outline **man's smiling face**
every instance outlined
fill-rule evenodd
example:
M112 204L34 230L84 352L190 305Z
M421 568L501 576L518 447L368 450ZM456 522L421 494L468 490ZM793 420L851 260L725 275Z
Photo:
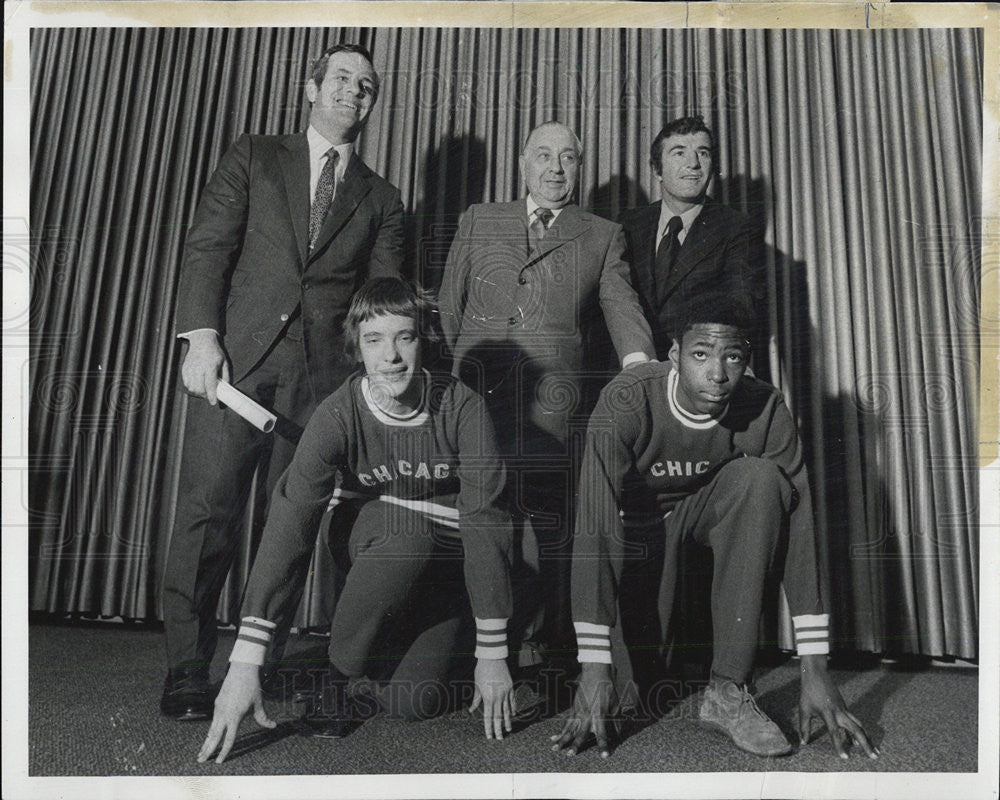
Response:
M673 209L680 213L703 201L712 172L711 139L703 130L687 134L673 134L663 141L659 174L662 198Z
M558 123L549 123L538 127L530 135L520 159L521 174L533 199L539 206L554 209L560 208L570 203L576 184L580 167L580 153L577 139L570 129Z
M379 406L386 412L408 411L415 409L420 397L420 386L416 384L420 372L421 362L420 344L417 321L409 317L392 314L382 314L361 322L358 328L358 348L367 374L372 395Z
M342 52L333 53L329 58L323 82L318 87L311 78L306 87L307 98L312 104L309 123L334 144L353 141L364 124L376 99L378 88L378 78L371 64L360 53Z

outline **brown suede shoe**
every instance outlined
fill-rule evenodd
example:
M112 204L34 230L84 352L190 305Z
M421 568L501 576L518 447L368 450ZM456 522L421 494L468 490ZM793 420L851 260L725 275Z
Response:
M777 725L758 707L753 697L745 686L740 686L730 680L710 684L704 693L699 712L699 718L702 723L726 734L740 749L758 756L771 757L789 754L793 749Z

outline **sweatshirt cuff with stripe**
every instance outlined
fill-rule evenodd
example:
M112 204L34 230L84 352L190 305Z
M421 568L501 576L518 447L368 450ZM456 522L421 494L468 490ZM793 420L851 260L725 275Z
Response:
M792 618L795 631L796 650L799 655L824 655L830 653L829 632L829 614L814 614L797 616ZM595 663L612 664L610 632L610 626L585 622L574 622L578 648L578 660L582 663Z
M829 614L818 614L792 616L796 646L798 655L824 655L830 653Z
M578 649L578 661L582 663L595 663L612 664L611 651L610 626L585 622L574 622Z
M275 629L277 624L261 618L251 616L242 619L235 644L229 658L230 662L241 663L262 666Z
M506 630L507 624L507 618L493 618L487 619L476 617L476 644L475 657L479 659L494 660L506 659L508 655L507 636Z
M245 617L241 622L236 641L228 661L262 666L276 626L275 623L256 617ZM506 627L508 622L505 618L488 619L476 618L477 640L475 655L477 659L499 660L507 658L508 652Z

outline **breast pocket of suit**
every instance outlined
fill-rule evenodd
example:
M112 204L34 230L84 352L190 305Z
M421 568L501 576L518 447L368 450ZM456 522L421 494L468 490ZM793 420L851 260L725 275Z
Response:
M252 287L251 280L251 270L239 262L230 275L228 293L226 300L226 308L227 312L240 303Z
M245 284L246 284L250 277L249 269L237 266L233 271L230 277L229 285L230 295L234 290L238 293Z
M231 286L226 301L226 311L228 315L241 301L245 297L245 293L241 287L237 286L235 287Z

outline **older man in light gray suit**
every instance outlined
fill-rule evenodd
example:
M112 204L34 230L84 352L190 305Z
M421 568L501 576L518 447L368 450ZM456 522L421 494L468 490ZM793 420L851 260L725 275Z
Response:
M525 565L530 579L518 592L529 638L555 651L573 646L568 609L568 562L572 529L576 463L569 434L577 423L583 431L596 391L607 379L607 356L598 345L605 325L621 365L642 362L654 354L651 334L623 258L625 242L620 225L587 212L573 203L583 149L573 130L558 122L546 122L530 132L519 159L527 196L514 202L473 205L463 215L446 264L440 295L442 325L454 358L454 372L485 397L499 434L508 469L508 494L515 517L523 521Z

